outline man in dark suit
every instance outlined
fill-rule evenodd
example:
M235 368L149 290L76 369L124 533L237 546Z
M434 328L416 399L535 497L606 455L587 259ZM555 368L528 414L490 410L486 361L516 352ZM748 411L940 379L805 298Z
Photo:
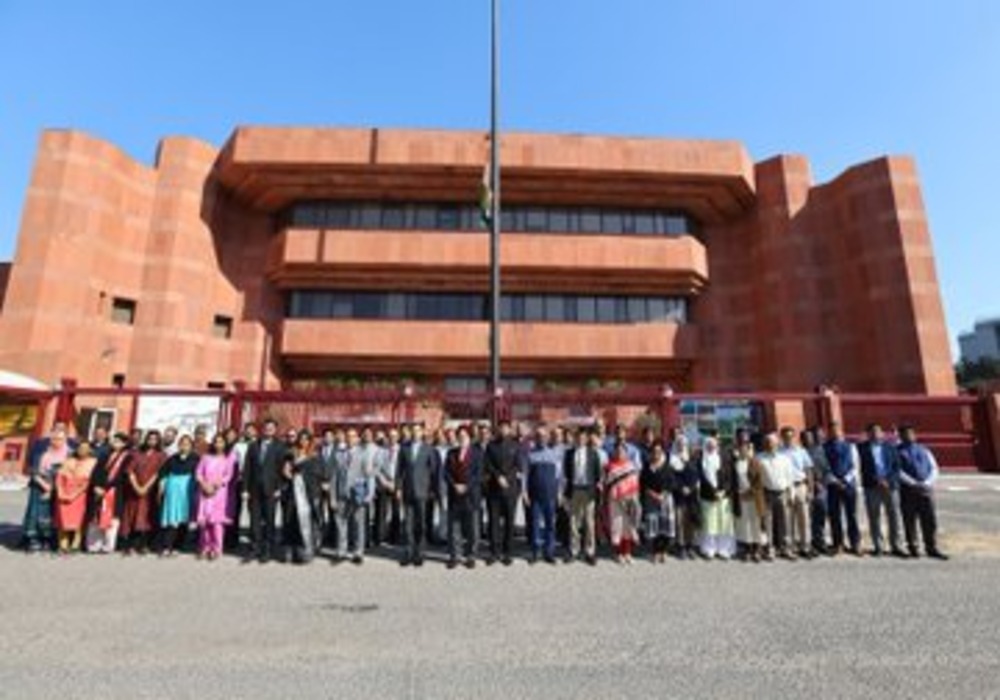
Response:
M433 448L425 442L423 425L414 425L410 442L401 446L396 476L396 497L401 500L404 512L406 551L400 563L404 566L412 564L419 567L423 565L424 526L427 501L433 494L432 484L436 473L437 460Z
M874 556L880 556L884 551L881 523L881 515L884 508L888 520L889 534L889 542L893 556L904 558L907 557L901 546L899 478L900 465L898 452L895 447L886 440L881 426L874 423L868 426L868 439L859 445L862 484Z
M322 439L317 452L317 457L320 461L322 500L320 507L323 530L323 542L332 545L335 533L334 520L334 506L337 502L338 478L338 455L344 439L338 441L337 434L328 426L323 432Z
M601 482L601 461L597 449L590 444L590 431L581 428L577 433L574 449L566 451L563 468L565 491L565 501L568 505L570 515L569 548L567 563L574 561L580 555L581 543L581 527L583 531L584 552L587 563L591 565L596 564L596 508Z
M243 481L244 495L248 500L254 554L261 563L269 562L275 543L276 526L275 521L275 505L280 495L280 472L288 450L277 436L277 422L269 418L263 424L263 436L256 442L251 444L247 451L245 472Z
M512 553L514 518L519 496L522 451L518 442L513 436L510 421L500 421L498 434L487 447L484 468L484 487L488 504L491 547L490 556L487 560L487 565L492 564L500 555L504 565L509 566L512 562Z
M486 454L489 445L492 439L492 427L488 424L481 424L477 427L472 448L479 466L479 488L474 503L475 513L474 526L475 530L474 536L477 553L481 542L485 539L489 539L489 532L487 520L487 510L484 498L483 484Z

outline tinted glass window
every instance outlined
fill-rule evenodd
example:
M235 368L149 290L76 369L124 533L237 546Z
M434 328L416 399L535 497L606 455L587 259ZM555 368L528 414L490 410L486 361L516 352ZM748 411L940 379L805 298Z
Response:
M601 323L615 323L615 299L610 297L599 297L597 301L597 321Z
M289 318L379 319L453 321L485 321L489 319L490 303L488 295L464 293L446 294L391 292L347 292L316 290L293 291L288 295L286 311ZM577 323L594 323L687 322L687 306L684 298L640 297L597 297L566 295L531 295L516 294L501 296L501 319L508 322Z
M621 212L611 211L605 211L602 220L603 225L602 232L610 234L619 234L623 233L623 221Z
M333 228L347 228L351 226L351 209L350 205L339 203L335 203L328 207L327 212L327 226Z
M580 230L589 233L596 233L601 231L602 220L600 210L590 209L585 209L580 216Z
M571 230L570 225L568 212L564 209L554 209L550 211L549 218L549 229L554 232L566 232Z
M426 203L313 201L294 204L281 214L280 219L292 226L401 230L406 229L449 230L484 230L480 209L471 203ZM513 232L557 232L617 235L633 233L667 235L698 234L697 223L681 212L662 210L636 210L611 208L529 205L513 205L502 208L501 228Z
M449 205L442 205L437 212L437 228L444 230L456 230L459 228L460 220L459 210L457 206Z
M663 298L654 298L647 299L648 316L650 321L666 321L668 318L667 300Z
M331 317L336 318L353 318L354 312L352 298L350 294L341 293L331 294Z
M654 215L647 213L635 214L635 233L640 234L652 234L656 233Z
M436 210L433 206L419 205L414 209L414 218L416 229L434 230L436 226Z
M383 209L382 222L382 227L386 229L402 229L405 225L405 221L404 210L402 206L387 206Z
M564 297L555 295L545 297L545 320L549 322L562 322L566 321L566 306Z
M527 231L531 231L538 232L548 230L548 218L546 210L538 208L527 210L525 217L525 227Z
M545 314L544 297L531 295L525 297L525 321L531 322L544 320Z

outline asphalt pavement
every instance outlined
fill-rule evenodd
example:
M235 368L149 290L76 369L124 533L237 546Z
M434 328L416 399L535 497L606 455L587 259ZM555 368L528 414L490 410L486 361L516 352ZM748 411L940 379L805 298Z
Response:
M973 698L1000 697L1000 479L974 476L944 478L937 493L943 545L952 561L836 558L794 563L674 562L657 567L643 560L625 568L603 559L598 566L529 564L449 571L436 559L420 569L400 569L392 552L370 558L361 567L320 559L307 566L244 564L232 557L208 564L187 555L174 559L75 556L67 559L26 555L12 548L23 503L22 493L0 493L0 599L0 698L505 698L643 698L704 697Z

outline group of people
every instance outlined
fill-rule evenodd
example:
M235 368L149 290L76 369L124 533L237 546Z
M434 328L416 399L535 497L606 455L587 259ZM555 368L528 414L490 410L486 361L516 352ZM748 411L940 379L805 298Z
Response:
M522 512L529 561L598 563L598 542L608 541L615 562L628 565L640 546L652 562L697 558L758 562L848 553L863 556L856 504L862 497L867 512L872 556L920 557L920 541L927 556L947 559L937 546L933 488L939 470L933 454L908 426L889 436L877 425L870 425L864 442L850 442L839 424L798 432L790 427L758 436L741 429L726 445L711 435L692 445L682 432L664 443L649 428L634 442L623 424L609 434L601 423L573 430L542 425L528 435L519 424L469 425L429 433L419 423L381 431L353 427L279 432L276 420L208 436L203 431L181 436L173 429L110 436L98 429L91 440L73 440L62 423L30 449L28 501L22 531L27 551L75 552L176 555L196 528L198 556L210 561L240 548L240 520L245 509L251 526L245 560L309 562L328 546L334 562L363 563L367 552L388 545L402 547L401 565L422 566L428 544L446 548L448 567L513 562L517 515Z

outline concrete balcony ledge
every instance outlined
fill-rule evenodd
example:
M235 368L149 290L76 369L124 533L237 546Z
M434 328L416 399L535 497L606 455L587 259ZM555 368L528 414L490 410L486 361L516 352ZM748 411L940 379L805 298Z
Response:
M284 322L280 350L282 360L301 372L424 372L441 374L485 371L488 363L489 325L482 322L462 322L288 319ZM697 328L690 325L655 323L629 325L506 323L501 325L501 354L508 372L541 372L598 376L654 372L662 375L690 365L698 351Z
M271 281L284 288L325 287L380 289L414 289L437 288L459 291L485 291L488 287L489 236L485 233L422 231L365 231L292 228L282 231L274 242L268 268ZM596 293L696 295L709 280L705 246L692 236L673 237L575 234L512 233L501 236L501 255L504 289L513 292L547 291L560 292L591 290Z

